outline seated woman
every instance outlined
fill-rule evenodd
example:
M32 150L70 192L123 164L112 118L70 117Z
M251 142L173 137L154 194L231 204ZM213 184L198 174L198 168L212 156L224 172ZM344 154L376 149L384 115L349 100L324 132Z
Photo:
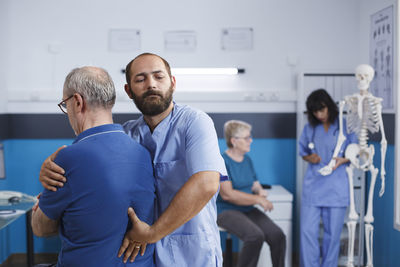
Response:
M271 252L272 263L274 267L284 266L286 246L286 239L284 234L280 228L263 212L253 206L258 203L265 211L269 211L273 209L272 203L268 201L266 192L262 187L257 178L251 159L246 155L250 150L250 144L252 143L251 130L251 125L242 121L232 120L225 123L224 128L225 137L228 148L223 155L230 180L221 182L220 192L217 201L218 214L217 223L229 232L239 237L243 242L243 247L239 254L237 267L243 266L247 267L256 266L258 261L260 252L264 241L268 242Z

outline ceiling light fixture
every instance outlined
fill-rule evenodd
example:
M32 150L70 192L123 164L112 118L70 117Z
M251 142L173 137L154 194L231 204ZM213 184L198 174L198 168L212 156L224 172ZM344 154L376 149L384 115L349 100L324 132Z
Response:
M245 69L237 68L172 68L171 70L173 75L234 75L241 74L245 73Z

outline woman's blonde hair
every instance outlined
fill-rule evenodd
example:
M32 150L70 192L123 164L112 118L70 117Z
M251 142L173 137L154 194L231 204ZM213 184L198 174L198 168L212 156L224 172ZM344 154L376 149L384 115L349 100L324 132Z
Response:
M237 120L230 120L224 123L224 135L226 143L229 148L233 148L233 144L231 142L231 138L236 137L243 131L246 130L251 131L252 127L251 125L243 121Z

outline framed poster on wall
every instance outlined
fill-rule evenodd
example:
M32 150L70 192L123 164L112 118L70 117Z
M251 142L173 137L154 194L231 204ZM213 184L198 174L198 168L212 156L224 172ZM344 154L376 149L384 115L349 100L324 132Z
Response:
M394 89L393 91L394 83L393 60L394 52L394 30L393 5L392 5L371 15L370 44L370 62L375 71L375 76L370 86L370 92L375 96L383 99L382 106L384 112L389 112L394 113Z

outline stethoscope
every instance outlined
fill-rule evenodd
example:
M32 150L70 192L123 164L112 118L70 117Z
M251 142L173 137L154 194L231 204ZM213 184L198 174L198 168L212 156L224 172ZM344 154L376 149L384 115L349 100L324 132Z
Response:
M308 143L308 147L311 151L315 150L315 142L314 144L315 133L316 129L315 129L317 126L313 127L312 128L312 133L310 142ZM336 137L338 133L339 127L336 127L336 128L333 133L333 136ZM335 122L335 126L337 126L336 124Z

